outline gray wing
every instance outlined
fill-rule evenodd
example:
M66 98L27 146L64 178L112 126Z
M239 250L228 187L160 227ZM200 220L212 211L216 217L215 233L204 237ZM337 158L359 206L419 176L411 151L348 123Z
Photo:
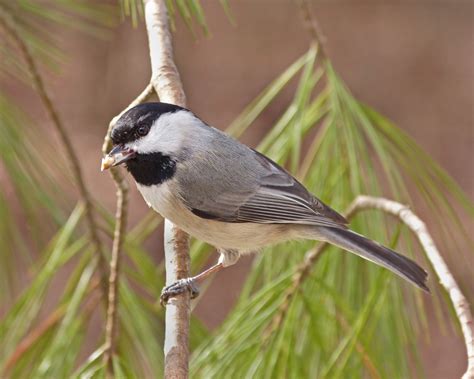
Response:
M281 223L311 224L325 226L340 227L348 223L343 217L309 193L298 181L277 164L261 154L237 142L223 135L219 140L214 142L219 144L219 150L212 148L207 151L198 153L177 171L177 177L181 190L180 194L184 202L194 214L203 218L226 222ZM206 178L201 174L206 172Z

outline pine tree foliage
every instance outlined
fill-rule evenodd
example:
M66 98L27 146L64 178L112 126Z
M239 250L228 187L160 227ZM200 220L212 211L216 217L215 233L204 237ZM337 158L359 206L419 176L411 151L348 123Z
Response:
M256 256L239 300L220 327L210 332L195 316L191 324L192 378L236 378L240 377L281 378L317 377L324 378L405 378L422 375L417 340L426 328L425 303L432 300L438 309L449 306L436 287L430 299L384 270L332 247L321 252L306 274L294 285L306 256L319 247L317 243L299 242L280 245ZM0 295L2 317L0 321L0 376L15 378L98 378L104 375L103 352L103 330L91 337L89 328L93 319L105 320L105 300L100 290L97 258L84 224L84 205L71 198L60 200L58 178L66 163L63 157L52 154L59 149L34 129L21 108L4 93L0 97L0 166L15 194L15 203L29 223L26 231L18 220L5 186L0 189ZM452 245L461 238L469 239L454 209L463 209L472 218L474 206L452 178L402 130L369 106L354 97L328 59L322 57L316 46L311 47L275 79L249 104L229 127L227 131L237 137L243 135L286 87L297 84L293 97L257 149L286 167L314 193L338 210L344 210L358 194L384 195L417 208L429 209L437 227ZM154 263L144 244L152 234L161 232L161 217L151 212L137 224L128 226L123 252L126 256L120 277L118 353L113 362L116 377L132 378L161 377L163 370L162 345L164 329L164 314L158 300L164 281L163 266ZM112 28L120 14L138 25L143 15L142 1L120 0L120 8L100 2L65 1L0 0L0 16L12 19L37 60L51 69L58 69L63 58L50 32L53 28L73 27L102 37L114 32ZM403 226L375 211L356 215L350 225L357 231L423 260L414 238ZM196 25L205 34L209 33L205 15L199 0L166 0L172 18L181 17L195 36ZM29 83L28 74L11 40L2 37L0 74ZM108 247L113 232L114 216L96 202L95 206L102 235ZM195 240L191 250L194 273L203 268L213 249ZM12 300L9 296L17 275L25 266L29 269L28 286ZM67 283L53 302L49 296L59 277L67 274ZM50 241L43 238L46 231L56 231ZM223 11L230 15L229 3L222 0ZM463 258L472 260L472 252ZM441 317L440 324L449 321Z

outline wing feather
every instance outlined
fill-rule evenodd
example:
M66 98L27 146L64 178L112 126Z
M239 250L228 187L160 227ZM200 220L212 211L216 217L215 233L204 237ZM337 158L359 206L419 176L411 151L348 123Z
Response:
M229 142L230 138L218 132L215 143L222 145L219 150L210 148L205 152L200 152L200 159L191 159L187 165L178 170L178 180L181 188L187 188L181 195L184 202L193 213L203 218L226 222L241 223L245 222L262 223L283 223L310 224L333 227L340 227L347 224L345 218L308 192L304 187L284 169L263 155L239 143L235 141ZM206 172L206 178L202 177L201 172ZM212 159L206 159L202 157L212 157Z
M275 223L287 223L310 224L325 226L341 226L341 223L318 212L305 199L296 197L290 194L289 195L273 189L261 188L258 192L241 205L236 216L235 222Z

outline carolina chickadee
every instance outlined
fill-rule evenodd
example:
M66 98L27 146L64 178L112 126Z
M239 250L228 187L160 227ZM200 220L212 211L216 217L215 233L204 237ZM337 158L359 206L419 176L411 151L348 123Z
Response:
M426 284L427 273L413 261L348 229L345 218L316 198L300 183L284 169L262 154L244 145L222 132L206 124L187 109L167 103L145 103L131 109L121 116L110 134L114 147L102 162L102 170L124 163L136 181L137 187L147 204L160 214L191 235L216 247L220 254L218 263L198 276L181 280L163 290L162 301L166 303L169 297L190 289L192 296L197 296L196 283L212 273L235 263L241 254L253 252L267 246L294 239L305 239L325 241L356 254L390 270L424 290L429 291Z

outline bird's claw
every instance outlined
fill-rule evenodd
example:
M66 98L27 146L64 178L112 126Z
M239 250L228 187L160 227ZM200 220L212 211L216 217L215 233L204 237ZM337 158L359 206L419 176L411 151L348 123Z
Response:
M185 292L189 290L191 299L196 298L199 294L199 289L193 278L184 278L186 279L181 279L170 285L163 288L160 298L160 303L162 306L166 306L169 299Z

